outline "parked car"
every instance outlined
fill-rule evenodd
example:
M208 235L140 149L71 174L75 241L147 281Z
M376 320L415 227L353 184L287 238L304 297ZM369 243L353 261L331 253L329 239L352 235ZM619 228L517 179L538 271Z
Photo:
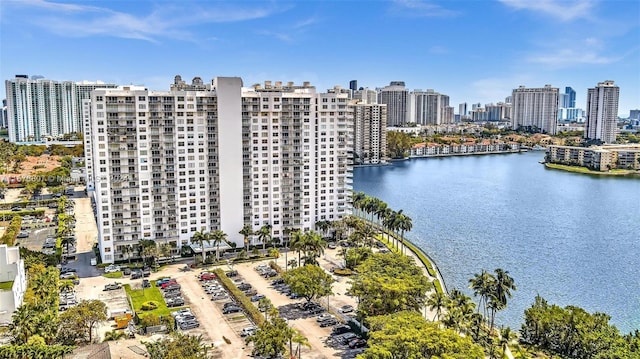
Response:
M230 270L232 271L228 271L225 273L227 276L228 277L236 277L238 274L237 270Z
M332 330L332 334L334 335L338 335L346 333L351 331L351 328L347 325L341 325L334 327Z
M363 339L359 338L358 338L350 341L348 346L353 349L354 348L361 348L366 346L367 345L367 341Z
M199 280L202 281L212 280L216 279L216 275L214 273L208 272L204 272L199 275Z
M325 320L320 322L319 325L321 327L326 327L333 326L339 323L338 322L336 319L332 318Z
M176 298L171 298L167 300L166 299L166 303L167 307L172 307L181 306L185 304L184 300L182 297L178 297Z
M29 236L29 232L23 231L21 231L17 236L17 238L28 238Z
M122 269L123 275L129 275L133 272L132 271L130 268L126 267L125 267Z
M257 294L255 295L254 295L250 298L251 302L256 302L266 297L264 296L266 295L261 294Z
M120 267L116 265L110 265L106 267L105 267L104 271L106 272L104 273L112 273L120 271Z
M143 270L143 277L149 277L151 273L151 269L148 267L144 267Z
M334 319L336 318L332 315L328 313L324 313L326 314L322 314L316 317L316 321L319 322L321 322L330 319Z
M239 290L244 291L251 289L253 287L250 284L246 283L242 283L237 286Z
M77 276L75 272L69 272L60 275L60 279L75 279Z
M105 286L103 290L104 291L116 290L122 288L122 285L119 283L112 283L105 285Z
M253 326L251 326L243 328L240 334L241 337L244 337L252 335L257 331L257 327Z
M131 273L131 279L139 279L143 277L143 274L141 270L132 270Z
M151 284L149 280L145 279L142 282L142 287L145 288L150 288L151 286Z
M334 242L330 242L332 243L328 243L327 248L331 249L335 249L337 248L337 244Z
M235 306L231 306L223 309L223 314L227 314L240 312L243 310L239 307Z
M354 311L354 307L350 305L345 305L341 307L340 310L343 313L349 313Z
M355 339L357 339L358 338L356 334L351 332L346 332L348 333L342 334L340 339L342 343L342 344L346 345L348 344Z

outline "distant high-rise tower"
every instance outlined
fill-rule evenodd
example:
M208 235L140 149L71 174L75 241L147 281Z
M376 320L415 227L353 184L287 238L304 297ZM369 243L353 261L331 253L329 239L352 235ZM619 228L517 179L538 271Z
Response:
M356 164L377 164L387 162L386 149L387 106L383 104L376 104L358 103L353 100L350 106L353 110L354 118L354 152Z
M4 99L2 101L2 108L0 114L0 128L5 128L8 126L7 107L7 101L8 100Z
M459 113L460 119L464 119L468 117L469 112L468 105L465 101L464 103L459 104Z
M609 80L598 83L596 87L588 89L587 97L586 124L584 136L587 139L595 140L600 140L606 143L614 143L616 139L616 125L618 113L619 87L614 85L614 81Z
M387 86L380 90L378 94L378 104L387 104L387 124L390 126L400 126L408 122L407 120L409 103L409 91L407 90L403 81L392 81L389 86Z
M522 86L512 91L512 128L515 129L522 127L532 130L536 130L553 135L557 133L557 121L558 105L559 89L546 84L544 88L526 88Z
M351 80L349 83L349 89L352 91L358 91L357 80Z
M565 99L566 103L563 103L561 107L570 108L575 108L576 92L570 87L565 87L565 95L566 95Z
M92 90L99 88L117 88L116 84L65 81L61 82L44 79L40 76L29 79L27 75L16 75L14 79L5 81L7 100L7 116L10 142L40 141L49 136L56 138L65 134L82 131L82 101L89 98Z
M436 92L431 89L425 91L419 90L415 90L410 93L409 108L409 113L408 122L414 122L420 125L432 125L449 124L453 123L453 110L449 108L449 96Z

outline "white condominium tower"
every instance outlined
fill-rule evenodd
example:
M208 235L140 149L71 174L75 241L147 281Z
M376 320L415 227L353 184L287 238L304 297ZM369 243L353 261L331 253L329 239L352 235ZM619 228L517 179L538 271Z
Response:
M354 133L354 144L355 164L377 164L387 162L386 146L387 108L385 104L373 104L359 103L354 100L351 105L354 115L355 130Z
M266 83L242 89L242 79L217 77L206 90L191 91L189 85L181 86L182 90L160 92L127 88L94 91L87 116L90 138L85 148L87 171L93 172L100 247L103 263L124 260L123 246L136 245L142 238L170 244L176 248L188 244L196 231L223 230L230 241L243 246L243 236L238 233L246 223L256 230L266 224L272 225L272 237L282 239L286 228L312 229L319 220L337 220L349 212L349 196L352 180L352 115L347 103L348 93L340 91L319 94L307 83L301 86Z
M91 91L97 88L116 88L114 84L83 82L78 83L67 81L60 82L41 78L30 79L25 75L17 75L14 79L5 81L7 101L7 115L9 135L9 142L41 141L49 137L56 138L65 134L82 131L82 100L89 98Z
M614 85L614 81L609 80L598 83L596 87L588 89L587 97L586 124L584 138L594 140L600 140L605 143L615 143L616 139L616 126L618 114L619 91L619 87Z
M557 130L558 95L560 90L549 85L545 85L545 88L526 88L522 86L512 92L512 129L524 128L533 131L539 131L549 134L556 134Z
M425 91L419 90L415 90L410 93L410 97L409 122L414 122L419 125L433 125L450 124L454 123L454 119L453 108L449 106L449 96L438 93L431 89Z
M403 81L392 81L389 86L387 86L379 90L378 95L378 104L387 104L387 118L388 126L401 126L409 122L408 116L409 104L409 92Z

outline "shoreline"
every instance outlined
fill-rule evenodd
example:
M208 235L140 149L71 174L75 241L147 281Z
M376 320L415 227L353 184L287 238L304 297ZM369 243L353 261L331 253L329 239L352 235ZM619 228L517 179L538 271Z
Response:
M629 177L640 177L640 172L632 170L618 170L615 172L609 172L596 171L586 168L588 167L566 165L546 162L541 162L547 169L551 169L564 171L573 173L590 175L601 176Z

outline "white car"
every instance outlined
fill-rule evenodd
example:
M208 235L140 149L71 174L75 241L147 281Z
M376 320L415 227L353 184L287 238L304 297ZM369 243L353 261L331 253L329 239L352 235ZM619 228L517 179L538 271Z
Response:
M251 327L246 327L242 329L241 334L240 332L241 337L244 337L252 335L257 331L257 327L253 326L249 326Z
M120 267L115 265L108 265L110 266L105 267L105 273L112 273L120 271Z
M327 313L323 314L322 314L318 316L317 316L316 320L317 322L321 322L327 320L336 318L332 315Z

